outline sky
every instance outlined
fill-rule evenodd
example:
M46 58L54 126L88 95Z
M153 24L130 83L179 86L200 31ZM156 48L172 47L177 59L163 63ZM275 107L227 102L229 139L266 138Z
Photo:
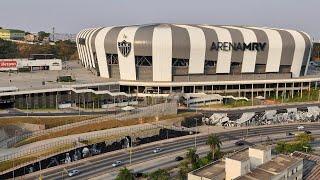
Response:
M41 30L51 32L54 26L57 33L76 33L84 28L93 27L140 24L155 23L178 23L201 24L228 25L241 25L270 27L295 29L307 32L316 40L320 40L320 0L49 0L2 0L0 7L0 27L7 28L16 28L31 32L37 32Z

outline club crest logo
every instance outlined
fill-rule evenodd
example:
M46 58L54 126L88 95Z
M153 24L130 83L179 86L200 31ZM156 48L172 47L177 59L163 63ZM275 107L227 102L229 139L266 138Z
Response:
M119 50L124 57L127 57L129 54L131 50L131 43L124 40L122 42L118 42L118 46Z

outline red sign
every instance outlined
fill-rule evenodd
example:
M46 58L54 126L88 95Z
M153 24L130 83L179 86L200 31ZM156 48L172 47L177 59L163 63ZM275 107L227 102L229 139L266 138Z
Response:
M0 68L16 68L17 66L17 61L11 60L7 60L1 61L0 59Z

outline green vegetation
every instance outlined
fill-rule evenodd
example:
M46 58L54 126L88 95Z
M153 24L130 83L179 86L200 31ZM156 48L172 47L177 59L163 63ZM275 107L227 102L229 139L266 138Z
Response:
M192 148L187 151L186 155L186 159L182 162L180 163L179 168L179 179L184 180L188 179L187 178L187 173L193 170L197 169L206 165L210 163L215 160L222 158L223 154L220 150L222 144L218 136L212 134L208 137L207 144L210 146L211 152L208 153L207 156L200 158L198 154L196 153L196 149Z
M317 101L319 97L319 89L314 89L313 87L310 91L306 91L306 90L302 92L302 97L300 93L295 93L292 99L292 95L288 93L286 94L279 94L279 96L277 100L280 102L286 103L299 102Z
M16 56L19 54L19 50L17 44L10 41L6 41L0 38L0 59L5 59L18 57Z
M43 31L39 31L38 33L39 41L43 41L43 39L50 36L50 33L47 33Z
M282 141L277 143L276 147L275 148L276 152L281 153L285 153L285 154L294 152L295 151L312 151L311 147L310 142L313 141L313 137L310 134L302 133L296 137L294 141L288 142L284 142Z
M60 76L57 78L57 82L74 82L75 80L70 76Z
M148 179L153 180L168 180L170 179L170 175L168 171L163 169L158 169L157 171L153 172L148 175Z
M17 44L17 43L0 39L0 59L17 58L29 58L30 54L53 54L58 58L64 60L76 60L78 59L78 55L76 46L75 42L71 42L70 40L63 41L59 41L55 42L55 45L46 44L42 45L38 44Z
M116 178L116 180L134 180L134 178L133 174L130 170L125 167L126 168L122 168L119 172L119 173Z
M220 149L222 144L222 143L219 138L218 136L214 135L209 135L207 142L207 143L210 147L211 151L211 155L210 158L214 160L220 158L219 155L221 155Z

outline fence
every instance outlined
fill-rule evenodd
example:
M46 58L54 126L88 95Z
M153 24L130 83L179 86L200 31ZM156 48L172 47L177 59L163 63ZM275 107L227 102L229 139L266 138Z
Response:
M17 136L11 138L4 141L0 142L0 147L12 147L17 143L23 140L31 137L35 137L51 133L65 130L78 127L83 126L90 124L100 123L111 119L125 120L129 119L138 118L149 117L163 115L177 114L177 104L175 103L161 103L163 104L158 104L151 106L139 108L129 112L125 112L114 114L110 114L106 115L96 118L78 122L73 123L55 127L49 129L32 132Z
M39 145L39 146L22 149L7 155L0 156L0 163L6 161L12 160L26 156L31 155L35 155L39 153L47 151L48 152L54 148L60 147L55 151L47 155L42 156L40 155L36 155L41 157L42 160L60 153L67 152L73 149L86 146L88 145L80 142L88 142L92 141L97 140L108 142L113 142L118 139L119 140L127 136L132 136L132 134L141 133L151 130L164 128L177 130L184 131L192 131L192 129L175 127L173 126L167 126L160 123L152 123L154 124L132 125L134 126L116 128L114 129L110 129L98 132L92 132L85 134L80 134L79 136L68 139L60 140L60 139L50 143L44 144ZM19 165L18 164L13 168L19 168L31 163L32 162L26 162ZM65 145L71 145L71 148L60 148ZM10 171L9 169L0 173L3 174ZM37 157L34 161L39 159Z

